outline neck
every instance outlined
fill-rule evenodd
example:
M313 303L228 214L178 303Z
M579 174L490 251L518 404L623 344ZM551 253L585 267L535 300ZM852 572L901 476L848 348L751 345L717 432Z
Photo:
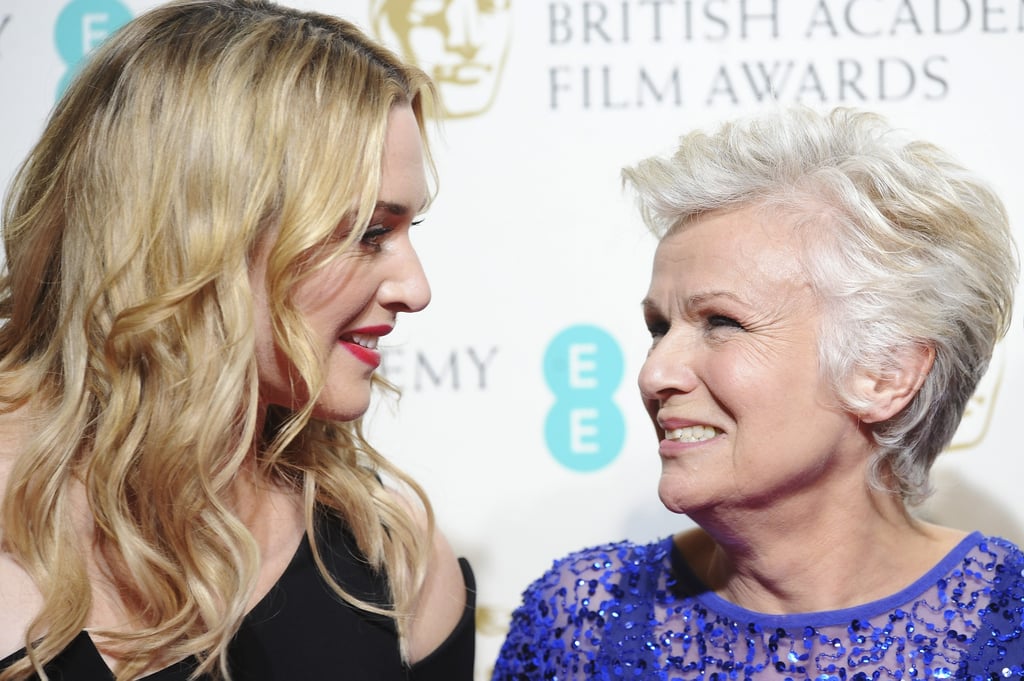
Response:
M694 519L702 528L679 536L676 543L702 582L725 599L750 610L777 614L823 611L851 607L884 598L913 583L938 562L962 539L965 533L931 525L913 518L896 495L867 489L860 497L808 508L795 499L773 505L770 509L736 510L726 513L712 511Z

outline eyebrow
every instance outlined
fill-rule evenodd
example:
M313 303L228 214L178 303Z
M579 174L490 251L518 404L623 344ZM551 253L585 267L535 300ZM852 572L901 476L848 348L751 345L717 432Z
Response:
M688 298L688 305L693 306L699 306L711 300L719 298L725 298L741 304L748 304L745 300L733 292L721 290L717 291L712 291L694 294Z
M686 298L686 308L699 307L709 301L719 298L725 298L740 304L747 305L747 301L730 291L714 290L694 294ZM645 312L659 312L661 308L649 297L645 297L641 302L641 306Z
M380 210L382 209L395 216L403 216L413 212L408 205L402 203L383 201L378 201L374 210ZM416 212L420 212L428 205L428 200L424 199L421 205Z

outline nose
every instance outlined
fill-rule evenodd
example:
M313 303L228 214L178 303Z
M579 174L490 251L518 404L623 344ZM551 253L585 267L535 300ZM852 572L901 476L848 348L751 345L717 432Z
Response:
M393 257L391 272L381 283L378 294L381 305L395 312L417 312L425 308L431 300L431 290L426 275L416 251L407 237Z
M675 395L690 393L698 387L699 381L692 364L693 356L686 346L687 342L678 335L667 334L651 348L638 376L638 384L644 406L650 418L659 439L663 437L664 433L657 420L659 407Z
M698 387L699 380L694 370L694 364L696 357L692 340L687 339L683 333L670 333L661 338L651 348L638 376L638 385L645 404L656 406L664 402L674 395L690 393Z

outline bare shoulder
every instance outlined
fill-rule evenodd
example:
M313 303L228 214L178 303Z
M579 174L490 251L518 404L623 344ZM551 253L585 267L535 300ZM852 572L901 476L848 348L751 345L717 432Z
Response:
M25 647L25 634L31 621L42 607L42 597L29 575L5 552L0 551L0 659Z
M42 597L33 580L15 559L0 545L0 659L24 647L24 638L28 625L42 607ZM28 425L24 413L19 411L0 414L0 500L5 495L14 462L25 442ZM4 533L4 527L0 518L0 538Z
M435 527L429 554L425 578L415 610L410 631L409 651L410 661L414 663L426 657L445 641L453 631L463 615L467 603L466 585L461 568L450 544L439 528ZM427 527L426 514L420 506L396 492L402 504L406 507L425 533Z
M450 635L462 617L466 606L466 586L461 568L447 540L440 531L435 531L433 545L425 581L415 613L410 640L410 659L414 662L425 657L443 643Z
M970 534L964 530L928 523L921 523L923 540L922 545L918 552L922 556L923 568L928 569L943 559Z

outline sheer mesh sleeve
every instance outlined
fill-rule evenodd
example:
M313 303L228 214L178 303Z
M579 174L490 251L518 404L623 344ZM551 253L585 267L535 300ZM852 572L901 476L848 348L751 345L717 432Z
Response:
M980 609L980 624L962 663L959 678L970 679L1024 679L1024 554L1012 544L1002 539L992 538L979 543L980 572L986 575L985 603Z
M657 583L665 577L664 563L671 541L667 539L657 544L638 546L626 543L606 545L583 550L555 562L552 568L525 591L522 604L513 614L509 633L498 658L493 677L494 681L562 681L613 678L657 678L657 650L635 643L631 632L635 627L638 634L657 625L653 595L662 590Z
M632 679L676 681L742 679L750 681L863 681L879 679L896 681L1024 679L1024 556L1013 543L973 533L916 582L886 598L850 608L822 612L772 615L750 611L727 601L703 587L674 548L670 539L645 546L622 543L587 549L555 562L550 570L526 590L522 605L513 614L510 632L495 667L494 681L617 681ZM859 568L868 571L878 568L866 563Z

